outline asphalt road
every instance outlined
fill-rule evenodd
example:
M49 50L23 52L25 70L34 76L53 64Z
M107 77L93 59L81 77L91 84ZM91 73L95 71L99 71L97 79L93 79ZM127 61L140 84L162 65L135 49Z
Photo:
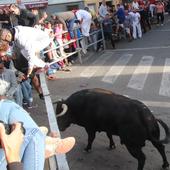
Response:
M154 26L152 30L143 35L142 39L139 39L132 42L128 42L125 40L116 43L116 50L106 50L105 52L95 53L89 53L89 55L83 58L83 63L81 65L77 63L71 66L72 72L66 72L58 71L56 74L57 80L53 81L47 81L51 96L54 101L60 98L65 98L74 92L81 89L98 87L108 89L113 91L142 101L152 110L154 115L164 121L170 126L170 17L166 17L166 22L164 26ZM67 154L68 163L71 170L137 170L137 162L127 151L125 147L120 144L118 137L114 137L116 145L116 149L111 151L108 150L108 140L105 133L97 133L96 138L93 145L93 149L91 153L84 153L83 150L87 143L87 135L84 128L72 124L65 132L61 132L62 137L69 136L75 136L77 142L73 150ZM160 156L154 147L148 142L143 150L147 158L144 170L156 170L161 169L162 161ZM44 102L39 99L36 93L34 93L35 103L39 104L38 107L30 110L32 118L40 125L44 125L48 126L48 122ZM169 162L170 160L170 145L166 145L166 152Z

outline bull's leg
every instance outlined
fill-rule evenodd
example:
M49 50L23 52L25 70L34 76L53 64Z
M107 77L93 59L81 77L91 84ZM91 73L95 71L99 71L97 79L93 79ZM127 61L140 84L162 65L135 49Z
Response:
M109 148L110 149L115 149L116 147L112 137L112 134L109 132L106 133L110 141Z
M164 145L160 143L152 142L152 144L156 147L158 151L161 155L163 160L163 163L162 168L166 169L167 168L169 167L169 162L168 164L167 158L165 152L165 146Z
M93 141L94 141L96 132L91 130L86 129L86 130L88 134L88 143L85 149L84 150L88 152L91 150Z
M143 152L142 153L142 148L141 147L137 147L133 146L135 147L129 146L125 144L128 150L131 154L131 155L137 159L138 161L138 169L136 170L143 170L144 165L145 163L145 156Z

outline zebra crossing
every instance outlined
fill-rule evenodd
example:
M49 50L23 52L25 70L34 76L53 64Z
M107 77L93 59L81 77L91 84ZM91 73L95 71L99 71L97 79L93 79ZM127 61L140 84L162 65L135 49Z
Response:
M80 77L81 77L89 79L94 77L99 71L99 70L104 69L104 67L108 61L110 64L109 67L107 64L107 71L105 68L104 73L100 78L100 81L104 83L111 84L109 85L113 86L121 75L126 73L127 71L128 73L128 69L130 66L129 64L134 57L135 57L134 54L130 53L122 54L114 61L112 60L113 63L111 63L110 62L112 56L113 58L114 54L110 52L106 52L100 56L88 66L80 73ZM153 64L156 59L156 57L149 55L142 55L138 62L131 71L129 77L130 77L127 84L125 86L128 88L135 90L142 91L146 85L146 81L149 80L148 76L150 75L151 71L154 66ZM155 84L159 86L159 88L158 95L163 96L170 97L170 58L165 58L165 62L163 66L161 66L163 71L158 74L161 74L161 79L157 81L159 83Z

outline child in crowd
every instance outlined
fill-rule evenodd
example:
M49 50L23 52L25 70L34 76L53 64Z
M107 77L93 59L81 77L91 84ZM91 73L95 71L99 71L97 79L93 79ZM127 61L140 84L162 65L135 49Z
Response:
M66 57L66 53L64 51L62 38L63 28L62 22L61 24L59 21L56 21L54 27L54 32L55 38L58 43L61 47L60 48L59 47L60 51L62 57Z
M52 23L48 21L47 21L45 25L44 31L48 33L49 36L51 41L49 46L50 48L48 49L50 49L53 51L50 51L52 58L51 56L51 60L48 61L51 62L55 60L55 59L59 57L56 51L56 49L55 51L56 46L54 42L54 32L52 27ZM55 50L53 50L51 49L54 49Z
M129 13L128 10L125 10L125 18L124 25L127 36L129 41L132 41L132 37L131 33L132 29L132 17Z

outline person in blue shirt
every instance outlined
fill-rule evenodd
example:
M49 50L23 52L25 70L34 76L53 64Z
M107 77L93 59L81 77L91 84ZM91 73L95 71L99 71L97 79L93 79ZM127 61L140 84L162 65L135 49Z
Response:
M113 23L112 19L111 19L109 14L106 14L106 15L103 21L103 28L105 40L110 40L113 48L115 48L115 44L112 34L113 31L112 27Z
M115 14L116 15L118 19L118 23L116 32L118 32L120 27L124 28L123 27L123 26L125 19L125 13L124 9L120 6L120 4L117 5L117 10Z

